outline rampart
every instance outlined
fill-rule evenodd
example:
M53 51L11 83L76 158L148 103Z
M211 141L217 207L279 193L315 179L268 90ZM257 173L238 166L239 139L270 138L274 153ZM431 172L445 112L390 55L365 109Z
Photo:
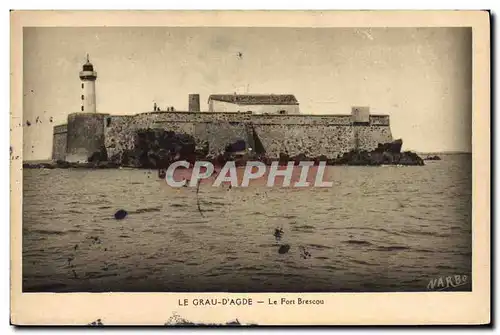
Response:
M55 161L60 160L65 160L67 144L67 124L62 125L54 126L53 133L52 159Z
M248 148L259 154L263 154L272 159L277 158L283 153L292 156L303 154L309 157L325 156L329 158L334 158L353 149L373 150L381 143L392 142L389 115L369 115L369 122L353 122L352 115L260 115L245 113L172 112L152 112L128 116L117 116L105 114L89 114L77 113L68 115L67 133L63 132L65 125L54 127L54 147L53 158L78 160L87 159L96 152L104 152L109 159L120 162L124 154L134 150L138 144L138 132L154 129L190 137L198 147L208 147L209 155L214 156L223 153L228 144L243 140ZM66 136L66 146L63 144Z
M73 113L68 116L66 154L66 161L71 162L87 161L94 153L106 154L104 134L104 120L108 114L84 113Z

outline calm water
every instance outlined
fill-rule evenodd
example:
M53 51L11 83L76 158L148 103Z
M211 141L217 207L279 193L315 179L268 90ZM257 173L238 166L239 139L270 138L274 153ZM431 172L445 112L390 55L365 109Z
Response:
M245 188L217 188L205 185L199 189L199 203L202 214L198 211L196 188L173 189L157 178L156 171L140 170L24 170L23 249L23 291L263 291L426 291L429 280L439 276L471 273L471 157L467 155L448 155L441 161L430 161L423 167L330 167L326 178L335 184L332 188L285 189L256 186ZM115 220L113 216L117 209L126 209L129 214L123 221ZM283 239L277 243L273 235L275 227L283 227ZM279 243L292 246L287 254L278 254ZM310 253L309 259L301 256L301 246ZM470 291L470 285L461 287Z

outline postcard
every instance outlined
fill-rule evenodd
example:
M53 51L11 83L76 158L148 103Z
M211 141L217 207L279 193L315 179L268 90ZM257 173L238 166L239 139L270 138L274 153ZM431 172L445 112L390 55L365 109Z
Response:
M490 27L488 11L11 11L11 323L17 325L279 326L284 325L473 325L490 324Z

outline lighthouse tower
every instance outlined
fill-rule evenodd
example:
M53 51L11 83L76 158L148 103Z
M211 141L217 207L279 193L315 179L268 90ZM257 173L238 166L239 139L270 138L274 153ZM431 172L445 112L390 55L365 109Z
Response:
M77 162L102 161L107 159L107 152L105 146L105 121L109 116L109 114L97 113L96 108L95 82L97 78L97 74L92 65L87 54L87 60L79 74L81 81L81 102L80 111L76 111L68 115L66 133L66 153L65 160L69 162Z
M89 56L87 53L87 62L83 66L82 72L80 70L79 76L81 80L81 112L88 113L96 113L96 103L95 82L97 78L97 72L95 72L93 66L89 60Z

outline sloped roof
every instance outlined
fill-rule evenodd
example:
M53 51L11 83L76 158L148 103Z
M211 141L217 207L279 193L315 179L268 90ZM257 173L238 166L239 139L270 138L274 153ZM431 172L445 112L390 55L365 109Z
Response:
M240 105L297 105L298 102L294 95L286 94L274 95L276 94L252 94L248 95L228 94L217 94L209 96L208 101L213 100L221 101L225 102L234 103Z

